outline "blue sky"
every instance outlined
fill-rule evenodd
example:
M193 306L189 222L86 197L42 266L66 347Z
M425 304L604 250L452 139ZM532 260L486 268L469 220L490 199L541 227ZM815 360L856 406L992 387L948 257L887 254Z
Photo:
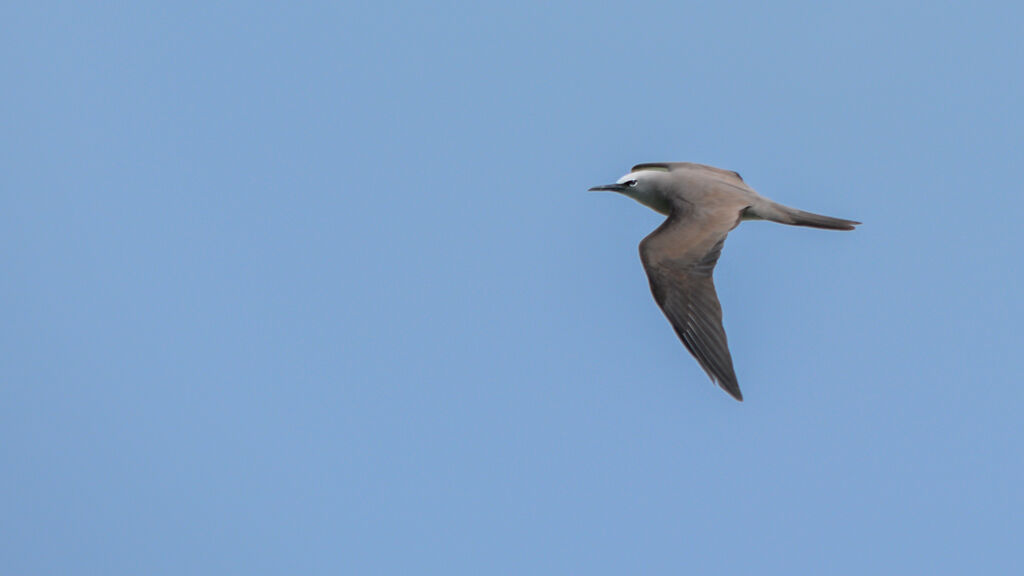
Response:
M500 6L453 3L39 3L4 6L0 58L4 76L0 184L0 297L5 303L0 331L0 571L6 574L944 574L1020 572L1024 506L1021 231L1024 76L1019 4L813 3L520 3ZM652 302L636 243L660 223L660 216L623 197L584 191L619 177L638 161L691 160L737 170L763 195L803 209L865 222L855 233L837 233L752 222L731 233L715 276L745 403L736 403L710 383Z

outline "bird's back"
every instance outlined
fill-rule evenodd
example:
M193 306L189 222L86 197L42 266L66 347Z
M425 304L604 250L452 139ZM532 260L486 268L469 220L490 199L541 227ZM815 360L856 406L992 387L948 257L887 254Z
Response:
M669 170L669 186L666 192L674 201L681 201L686 205L705 212L723 212L722 218L728 219L734 216L738 219L740 213L747 207L766 200L744 182L738 173L700 164L688 163L671 163Z

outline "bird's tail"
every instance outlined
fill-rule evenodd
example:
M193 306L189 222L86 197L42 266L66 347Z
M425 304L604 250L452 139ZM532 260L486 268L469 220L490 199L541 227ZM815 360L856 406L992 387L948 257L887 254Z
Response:
M761 205L751 206L748 210L752 216L789 225L811 227L823 229L842 230L853 230L860 222L821 215L792 208L773 202L769 201Z

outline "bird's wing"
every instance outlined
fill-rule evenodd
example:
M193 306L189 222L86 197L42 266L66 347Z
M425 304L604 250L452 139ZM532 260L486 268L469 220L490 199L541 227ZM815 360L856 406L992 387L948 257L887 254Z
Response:
M688 162L655 162L635 165L631 170L633 172L641 170L659 170L663 171L686 170L690 170L725 179L743 182L742 176L738 172L719 168L707 165Z
M649 280L653 296L687 349L694 356L711 379L737 400L742 401L742 396L734 370L722 321L722 310L715 291L712 274L719 257L727 235L739 222L740 208L716 210L709 212L676 207L664 223L640 243L640 255Z

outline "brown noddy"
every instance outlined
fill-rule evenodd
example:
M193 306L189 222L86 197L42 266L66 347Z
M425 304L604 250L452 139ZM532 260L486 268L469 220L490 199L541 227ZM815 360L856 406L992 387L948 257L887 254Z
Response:
M758 194L735 172L695 163L668 162L639 164L614 184L592 187L590 191L614 191L630 197L660 213L667 215L665 222L640 242L639 252L655 300L686 347L713 381L738 401L742 398L723 327L721 307L714 288L713 271L721 253L726 236L743 220L768 220L785 224L835 230L853 230L859 222L820 215L784 206Z

